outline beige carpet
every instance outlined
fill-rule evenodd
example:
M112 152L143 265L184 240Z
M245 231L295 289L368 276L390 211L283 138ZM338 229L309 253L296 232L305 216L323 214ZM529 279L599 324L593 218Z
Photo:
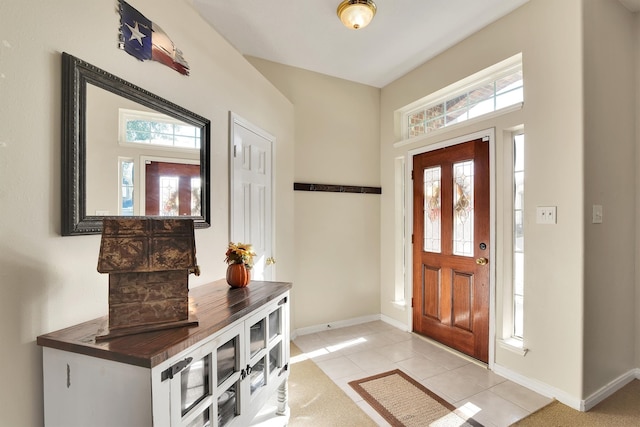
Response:
M295 357L301 354L300 349L291 342L291 370L289 378L289 394L290 418L288 426L301 427L344 427L349 426L366 427L378 425L348 396L311 360L296 361Z
M512 425L519 427L548 427L569 427L573 426L588 427L635 427L640 426L640 381L634 380L617 392L587 412L581 412L573 409L556 401Z
M456 408L435 394L400 370L394 370L348 383L368 402L368 403L394 427L413 427L436 426L440 427L480 426L482 425L471 419L466 420L455 412Z

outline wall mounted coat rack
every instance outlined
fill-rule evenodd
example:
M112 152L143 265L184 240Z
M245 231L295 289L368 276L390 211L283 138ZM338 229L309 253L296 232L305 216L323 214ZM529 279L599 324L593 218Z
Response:
M372 194L381 194L381 187L352 186L344 185L321 184L301 183L294 183L294 190L299 191L309 191L332 192L349 193Z

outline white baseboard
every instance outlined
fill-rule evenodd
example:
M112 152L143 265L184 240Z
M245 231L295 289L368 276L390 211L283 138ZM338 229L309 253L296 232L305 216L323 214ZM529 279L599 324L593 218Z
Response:
M640 368L636 368L631 370L605 385L582 401L582 408L579 410L585 411L589 410L602 401L616 392L635 379L640 379Z
M562 390L556 388L547 384L524 376L495 363L493 368L494 372L512 381L530 389L549 398L553 398L574 409L584 412L589 410L602 401L635 379L640 379L640 368L633 369L607 384L585 399L581 399L571 395Z
M382 314L381 316L380 314L380 320L403 331L407 332L411 332L407 325L405 323L401 322Z
M381 315L380 314L376 315L372 315L332 322L301 328L297 329L291 333L292 339L298 336L304 335L335 329L351 326L374 321L381 320Z
M549 398L553 398L570 407L577 410L581 410L582 400L563 391L547 384L527 377L511 370L494 362L493 369L494 372L518 384Z

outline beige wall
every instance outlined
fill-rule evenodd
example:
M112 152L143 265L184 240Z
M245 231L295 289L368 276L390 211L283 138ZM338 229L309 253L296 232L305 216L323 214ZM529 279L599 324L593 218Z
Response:
M292 104L225 41L202 20L187 0L136 0L130 3L162 27L183 52L191 68L191 76L184 76L156 62L141 62L117 48L119 18L113 1L87 2L79 0L41 1L3 0L0 4L0 336L0 364L5 367L0 395L0 426L42 426L42 352L35 342L37 335L107 314L107 277L96 272L100 236L60 237L60 108L61 52L65 51L207 118L212 122L211 171L212 228L196 230L197 257L202 271L201 277L190 276L191 287L224 277L224 254L228 240L228 124L230 110L275 136L276 181L275 186L277 280L294 280L296 260L295 244L290 225L294 223L293 175L294 112Z
M618 2L589 0L585 2L584 13L585 160L585 332L584 355L584 395L589 396L611 381L628 373L636 361L632 337L637 337L635 325L631 320L635 315L635 226L636 222L635 151L635 125L636 117L634 85L636 76L635 59L634 19L632 14ZM603 205L604 219L602 224L591 224L591 213L593 204Z
M518 125L524 125L526 137L525 159L526 179L525 235L525 346L531 351L524 357L497 347L495 357L496 367L537 384L543 384L564 400L574 402L582 396L583 302L583 155L582 6L580 0L534 0L382 89L381 104L381 168L383 188L392 190L394 181L394 159L405 156L408 150L442 141L478 130L493 127L496 133L496 156L493 160L498 184L496 188L496 250L509 240L503 215L509 192L503 182L506 144L502 137L504 132ZM493 119L456 129L395 149L392 144L400 139L394 128L393 115L396 110L420 98L522 51L526 101L522 110ZM382 313L399 321L406 321L408 314L391 303L395 286L394 245L393 221L396 215L393 190L383 194L381 215ZM535 221L535 206L557 206L558 221L557 225L538 225ZM496 258L496 301L502 305L505 280L500 257ZM503 307L496 304L496 328L500 334Z
M295 221L293 230L297 255L296 282L292 294L292 315L295 328L325 328L327 324L380 313L379 249L380 196L368 194L332 193L296 191L294 196L295 204ZM295 135L295 182L368 186L379 186L379 89L255 58L249 58L250 62L281 90L294 104L296 114Z

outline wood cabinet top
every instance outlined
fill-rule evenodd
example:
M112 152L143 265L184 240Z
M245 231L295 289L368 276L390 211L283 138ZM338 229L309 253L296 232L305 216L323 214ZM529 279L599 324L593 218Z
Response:
M235 289L229 287L225 280L221 280L193 288L189 292L189 311L198 318L199 326L183 327L143 333L115 338L105 341L96 342L95 337L108 321L106 316L36 337L38 345L148 368L152 368L217 332L272 300L277 299L292 287L291 283L252 281L248 287Z

